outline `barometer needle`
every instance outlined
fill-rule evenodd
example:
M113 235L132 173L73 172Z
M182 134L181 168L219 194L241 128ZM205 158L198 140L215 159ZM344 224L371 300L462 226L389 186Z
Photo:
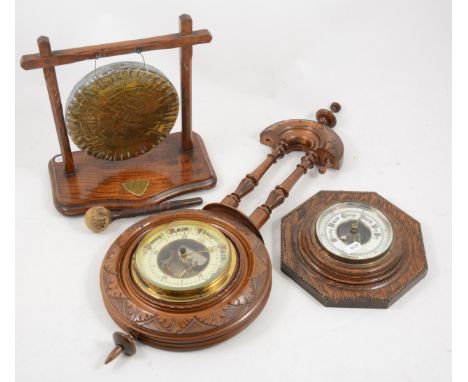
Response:
M356 224L359 224L361 220L361 218L362 218L365 211L363 209L357 221L356 220Z
M207 248L207 250L202 250L196 251L190 250L190 254L199 253L210 253L210 251L219 246L217 245Z
M183 270L180 275L180 277L183 277L187 271L191 270L195 265L196 264L193 264Z
M365 211L363 209L362 211L357 221L356 219L351 225L351 232L353 233L357 232L361 218L362 218Z

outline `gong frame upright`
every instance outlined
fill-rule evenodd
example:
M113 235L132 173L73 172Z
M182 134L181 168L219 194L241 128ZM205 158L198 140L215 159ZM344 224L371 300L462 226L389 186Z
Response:
M205 29L193 31L192 18L188 15L184 14L179 17L179 33L125 41L52 51L49 38L41 35L37 40L39 53L21 56L20 66L26 70L42 68L44 75L62 157L56 155L49 163L55 206L64 215L76 215L84 213L88 207L98 204L103 204L110 208L138 208L148 204L154 204L183 193L213 187L216 183L216 178L201 138L192 132L192 59L193 45L208 43L213 39L211 33ZM55 67L80 61L132 53L180 48L181 123L182 129L179 142L179 133L173 133L162 143L165 147L159 155L150 152L144 155L146 159L142 165L138 157L119 163L126 173L131 173L134 178L138 178L138 168L144 168L146 175L154 166L156 161L164 161L169 153L180 157L180 166L189 161L198 161L194 169L190 165L188 170L174 181L170 180L165 184L159 179L154 179L154 183L160 183L159 192L142 199L134 195L127 195L124 190L109 191L111 187L107 185L100 190L76 197L82 190L102 186L97 180L89 180L99 176L101 171L102 178L116 178L114 182L124 180L118 174L117 166L102 164L86 158L82 152L72 152L67 132ZM186 170L169 164L160 166L164 173L178 172ZM78 180L71 183L69 179L77 176L81 169L81 178L86 177L84 181ZM191 157L190 152L194 149L198 151ZM113 195L102 196L107 192Z

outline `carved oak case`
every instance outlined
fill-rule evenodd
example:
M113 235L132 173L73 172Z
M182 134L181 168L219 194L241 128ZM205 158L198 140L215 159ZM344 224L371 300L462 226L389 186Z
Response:
M209 211L184 210L176 213L165 213L145 219L124 232L114 243L109 250L102 265L101 286L106 308L119 326L129 333L133 334L141 341L150 345L171 350L186 350L206 347L231 337L253 320L260 312L267 300L271 285L271 265L267 251L260 237L228 215ZM227 287L206 299L187 303L176 303L153 299L142 293L131 277L130 264L133 253L142 237L155 226L181 218L206 222L216 227L228 237L235 245L239 256L236 274Z
M416 220L376 193L366 192L321 191L283 217L281 227L281 269L296 282L325 306L342 307L387 308L426 275L427 264L420 225ZM331 255L318 238L315 228L320 215L329 207L340 202L354 202L363 203L381 212L391 223L393 238L391 245L382 256L358 261L351 261Z

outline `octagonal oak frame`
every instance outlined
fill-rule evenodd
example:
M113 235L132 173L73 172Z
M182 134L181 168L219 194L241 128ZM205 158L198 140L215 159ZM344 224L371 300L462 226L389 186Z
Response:
M343 145L340 139L327 125L333 116L333 112L322 109L321 113L329 116L321 122L306 120L293 120L283 121L266 128L261 135L261 142L272 146L272 152L260 166L242 180L235 192L225 197L221 203L208 204L203 210L181 210L174 213L164 213L147 218L129 228L115 240L105 256L101 270L101 290L105 305L111 317L126 333L114 333L115 346L107 358L106 364L123 352L128 355L135 354L135 339L152 346L172 350L191 350L204 348L228 339L243 329L258 316L266 303L270 292L272 275L270 259L259 230L268 219L274 209L283 202L296 182L312 167L317 166L322 174L328 167L339 169L342 162ZM238 258L236 270L228 284L213 295L190 302L168 302L148 296L138 287L131 275L131 259L138 244L149 231L168 222L187 219L201 221L212 225L225 234L235 247ZM253 189L277 157L294 150L306 151L301 161L286 179L271 192L264 204L254 210L250 216L246 216L236 208L242 197Z
M42 68L45 79L61 152L49 161L49 171L55 208L64 215L83 215L90 207L101 205L114 210L127 210L144 208L185 193L215 187L217 179L201 137L192 131L192 59L193 45L208 43L213 39L208 29L192 31L192 18L184 14L179 17L179 33L141 39L52 51L48 37L42 36L37 39L40 54L30 54L22 56L20 66L26 70ZM81 151L71 152L63 111L55 67L76 62L131 53L174 48L180 48L181 110L182 132L169 134L163 142L145 154L122 161L109 161L95 158ZM142 193L133 191L131 186L138 183L145 184Z
M387 308L427 274L428 270L420 225L417 221L375 192L321 191L300 205L282 218L281 231L281 270L324 305L332 307ZM316 236L315 229L317 219L323 211L333 204L348 201L367 203L380 211L390 220L394 233L393 243L384 256L366 261L354 262L344 261L329 255Z

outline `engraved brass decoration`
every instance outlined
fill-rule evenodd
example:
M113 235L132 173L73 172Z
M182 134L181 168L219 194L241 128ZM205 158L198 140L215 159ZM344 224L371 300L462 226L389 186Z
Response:
M145 179L139 179L141 180L137 180L129 181L121 183L125 190L134 195L139 197L143 195L146 191L148 187L149 183L149 180Z
M66 111L66 123L69 135L75 144L86 153L100 159L113 160L124 160L143 154L159 144L169 133L177 119L179 104L177 92L168 79L154 67L136 62L118 62L101 67L85 76L73 89L68 99Z

